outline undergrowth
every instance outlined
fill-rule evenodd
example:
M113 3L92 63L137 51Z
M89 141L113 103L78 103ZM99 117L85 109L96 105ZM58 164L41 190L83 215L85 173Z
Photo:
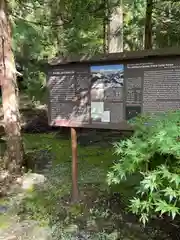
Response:
M130 210L139 216L141 221L145 224L150 218L170 216L173 220L180 215L180 134L180 111L173 111L167 113L147 115L141 116L135 119L131 123L135 129L134 135L129 139L119 142L114 145L116 154L118 155L119 159L113 166L108 174L108 181L110 185L120 183L127 180L130 175L140 175L140 179L138 185L133 187L136 189L136 193L130 202Z
M80 198L78 203L71 203L71 145L69 139L60 137L54 134L27 134L23 135L25 150L35 161L37 160L45 164L48 160L52 161L52 168L48 170L45 175L47 180L44 184L31 189L27 192L25 197L20 202L16 201L14 213L18 215L18 219L23 220L35 220L43 227L49 226L54 240L79 239L104 240L127 239L137 240L144 239L157 239L157 232L149 234L153 230L144 231L141 225L133 224L132 215L128 216L124 208L123 195L128 199L132 194L134 183L137 182L137 176L132 176L130 182L117 188L110 189L107 184L106 179L107 171L114 161L116 161L117 156L113 154L112 146L106 147L101 147L102 144L85 146L80 145L78 150L79 168L79 184ZM111 193L116 190L116 194ZM159 236L163 234L159 231Z
M39 188L37 188L28 194L19 207L19 216L23 219L35 219L43 225L47 225L51 227L52 231L53 239L60 239L64 240L68 239L83 239L100 240L127 239L142 239L147 238L147 234L142 231L141 227L133 228L131 224L123 219L125 213L118 198L122 200L120 193L117 193L118 197L115 197L115 202L111 203L108 199L112 191L109 190L106 180L107 171L117 157L113 153L112 145L106 148L99 146L90 145L86 147L80 145L78 149L79 161L79 179L80 201L77 203L71 203L71 147L69 139L58 139L55 134L43 134L33 135L24 135L24 140L26 152L30 152L34 154L38 151L45 153L45 149L49 151L53 157L53 169L46 175L47 179L45 184ZM125 192L130 195L127 184L125 188L118 188L121 194ZM148 239L155 239L149 236ZM42 161L47 159L42 157Z
M40 151L42 155L48 151L52 157L53 167L47 175L47 182L43 187L34 189L33 191L28 194L19 207L19 214L23 220L28 218L38 220L43 225L47 225L51 226L54 239L72 239L79 234L82 235L86 235L86 239L90 234L91 239L113 239L113 228L110 227L110 232L106 233L102 226L102 229L98 229L96 220L105 218L103 214L107 210L102 207L98 214L95 209L98 204L98 196L107 190L106 176L107 170L115 158L113 154L111 146L104 148L100 146L78 146L78 164L79 178L78 178L80 194L80 202L72 204L71 201L71 149L71 144L69 139L59 138L58 134L38 134L38 136L33 134L24 134L24 145L27 153L36 158L36 153ZM46 155L40 159L46 161ZM93 201L96 201L97 199L96 207L94 205Z

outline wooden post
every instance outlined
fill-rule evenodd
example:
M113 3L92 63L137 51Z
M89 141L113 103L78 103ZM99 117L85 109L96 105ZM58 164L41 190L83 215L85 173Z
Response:
M78 200L79 195L78 190L78 164L77 147L77 133L75 128L71 128L71 135L72 151L72 198L73 202L79 201Z

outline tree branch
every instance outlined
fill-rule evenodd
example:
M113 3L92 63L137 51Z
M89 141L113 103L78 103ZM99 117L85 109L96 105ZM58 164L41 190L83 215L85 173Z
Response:
M13 17L16 19L22 20L22 21L36 25L42 26L57 27L61 27L67 24L69 24L73 21L71 20L68 22L61 24L50 24L46 22L40 22L28 20L18 16L16 14L12 14L12 18Z

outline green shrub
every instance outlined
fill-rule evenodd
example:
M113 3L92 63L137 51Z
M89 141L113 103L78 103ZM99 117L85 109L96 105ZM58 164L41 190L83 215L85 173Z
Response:
M135 131L133 136L129 139L114 144L115 149L115 153L119 156L119 160L114 164L108 175L108 182L110 185L114 184L118 184L124 181L127 181L128 177L135 174L142 176L136 186L137 189L136 196L130 200L130 210L134 213L140 216L140 220L145 224L151 217L157 217L165 215L169 215L173 219L180 214L180 111L174 111L166 113L146 115L138 117L130 122L134 127Z

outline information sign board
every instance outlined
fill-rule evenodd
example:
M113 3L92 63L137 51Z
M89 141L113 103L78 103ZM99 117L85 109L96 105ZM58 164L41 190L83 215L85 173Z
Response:
M97 128L108 129L129 129L127 121L141 113L148 112L159 112L180 109L180 56L172 56L156 56L136 58L118 59L99 61L69 62L50 66L48 73L49 105L49 117L50 125L57 126Z

